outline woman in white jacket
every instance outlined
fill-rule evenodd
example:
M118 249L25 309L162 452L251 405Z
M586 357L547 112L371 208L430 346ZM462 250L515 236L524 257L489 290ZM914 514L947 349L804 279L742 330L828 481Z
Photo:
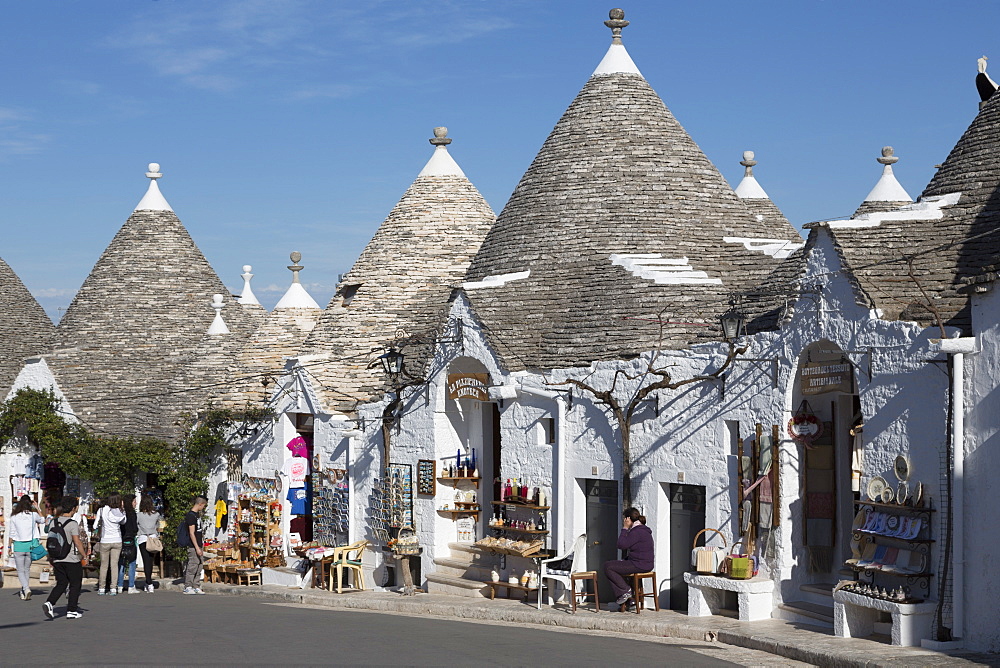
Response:
M23 495L13 508L10 520L9 538L13 547L12 551L18 576L21 585L20 600L29 600L32 594L29 583L31 561L30 548L33 539L42 537L44 520L38 512L38 508L34 501L27 495Z
M113 579L117 574L118 564L122 549L122 541L121 526L125 519L125 514L122 508L122 497L116 493L108 496L104 504L98 512L95 524L100 536L98 547L100 558L98 577L98 595L117 595L118 587L108 580L110 575Z

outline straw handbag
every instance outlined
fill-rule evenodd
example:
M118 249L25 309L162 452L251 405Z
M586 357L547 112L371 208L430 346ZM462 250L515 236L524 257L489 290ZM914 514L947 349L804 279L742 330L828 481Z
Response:
M718 573L724 557L727 544L726 540L722 533L716 529L707 528L698 532L695 536L692 545L692 565L697 573L708 574L714 574ZM706 545L701 547L697 547L698 538L703 534L709 531L714 532L722 539L723 545L721 549L711 548L707 546L708 538L706 538Z
M725 558L725 563L722 570L727 574L729 578L737 580L747 580L752 578L754 574L755 568L754 558L736 549L738 545L743 545L742 541L733 544L731 551ZM744 552L747 548L744 544Z

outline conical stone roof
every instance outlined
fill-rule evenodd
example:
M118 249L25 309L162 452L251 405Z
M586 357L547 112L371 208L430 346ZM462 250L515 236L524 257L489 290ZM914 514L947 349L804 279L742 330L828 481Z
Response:
M895 177L892 167L898 160L891 146L882 147L881 156L877 160L883 167L882 173L878 181L852 216L853 219L869 213L875 213L891 211L912 203L912 199Z
M102 435L169 437L176 435L177 414L204 408L182 398L185 388L175 384L184 366L191 362L214 317L210 304L215 293L226 296L223 314L234 337L247 337L252 329L246 312L229 296L229 292L163 198L151 198L149 192L143 202L153 201L152 208L135 210L115 236L90 273L56 329L56 350L46 358L64 393L84 424Z
M322 356L327 362L310 366L318 394L328 410L351 411L357 403L379 397L384 387L382 372L368 369L372 348L389 343L400 330L412 335L432 335L441 329L446 317L453 286L460 282L496 215L448 153L446 128L436 128L432 143L436 148L430 160L388 215L349 272L343 278L336 293L303 347L303 354ZM407 369L418 375L433 351L431 346L415 346L406 350Z
M774 229L784 229L791 226L788 220L759 183L753 173L753 167L757 164L753 151L745 151L740 163L745 169L744 176L734 191L757 221L765 224Z
M6 398L11 386L24 364L27 358L44 354L50 350L53 342L55 327L50 319L16 274L6 262L0 259L0 301L3 305L3 316L0 320L0 400Z
M742 243L725 243L724 237L802 240L790 224L756 219L644 79L616 38L608 52L624 65L609 67L605 58L551 132L487 236L468 273L469 299L493 338L493 346L509 368L557 368L631 356L660 345L660 330L641 324L664 312L670 322L713 324L727 305L728 283L749 284L763 277L776 261L762 253L747 250ZM670 324L663 333L663 345L679 348L702 335L717 336L708 327ZM497 287L478 286L488 277L524 274Z
M925 325L936 324L939 315L943 324L970 331L971 321L968 298L959 291L964 282L995 262L1000 248L1000 95L986 102L925 189L918 202L889 212L871 213L856 220L828 222L846 264L854 274L864 292L861 298L882 311L884 318L916 321ZM912 258L912 278L905 258Z

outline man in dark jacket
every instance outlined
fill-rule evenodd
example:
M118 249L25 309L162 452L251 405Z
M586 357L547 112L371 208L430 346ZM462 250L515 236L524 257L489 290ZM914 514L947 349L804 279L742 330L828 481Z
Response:
M654 545L651 530L645 525L646 519L636 508L628 508L623 513L623 528L616 543L619 550L627 551L627 559L605 562L604 572L611 584L618 605L622 610L632 596L632 591L623 576L631 574L651 571L654 566Z

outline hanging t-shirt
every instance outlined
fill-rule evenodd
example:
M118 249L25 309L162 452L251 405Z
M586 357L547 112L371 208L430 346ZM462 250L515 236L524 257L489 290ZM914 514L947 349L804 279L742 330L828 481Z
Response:
M215 524L216 528L225 529L228 521L228 506L224 498L219 498L216 503L215 508Z
M305 487L305 481L309 474L309 462L307 458L303 457L293 457L285 462L281 472L289 478L289 489Z
M296 488L288 490L287 498L290 503L290 514L295 515L305 515L307 512L307 494L305 488Z

